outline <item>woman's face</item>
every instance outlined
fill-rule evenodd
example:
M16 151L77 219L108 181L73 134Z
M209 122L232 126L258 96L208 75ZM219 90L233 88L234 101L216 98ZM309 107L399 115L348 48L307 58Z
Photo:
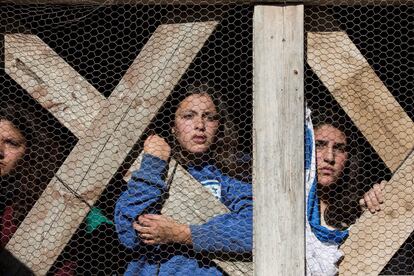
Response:
M315 136L317 164L318 183L323 186L328 186L336 182L343 172L347 160L346 141L345 133L330 125L322 125L315 130Z
M207 152L213 142L218 129L219 123L218 113L217 112L216 107L211 98L206 94L193 94L184 99L180 104L175 114L175 124L173 129L173 133L183 149L191 153L203 153Z
M25 152L26 147L26 143L24 138L21 132L14 126L12 122L5 120L0 119L0 176L4 176L8 174L15 168L17 163L23 156Z

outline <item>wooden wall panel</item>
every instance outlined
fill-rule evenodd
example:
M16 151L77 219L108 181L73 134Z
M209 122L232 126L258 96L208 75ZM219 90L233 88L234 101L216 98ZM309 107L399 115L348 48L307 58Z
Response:
M303 86L304 54L303 5L297 5L287 6L256 6L254 11L253 48L254 63L253 67L254 89L253 101L254 133L253 178L255 202L254 207L254 236L255 242L254 259L255 275L305 275L304 198L304 105Z

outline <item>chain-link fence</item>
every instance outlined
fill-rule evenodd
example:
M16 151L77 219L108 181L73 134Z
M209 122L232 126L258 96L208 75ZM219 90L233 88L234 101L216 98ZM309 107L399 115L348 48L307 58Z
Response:
M0 5L0 103L0 174L1 178L0 209L1 249L0 274L9 275L33 272L38 275L238 275L253 275L253 198L252 193L253 117L253 4L230 3L209 4L196 2L191 4L75 5ZM353 274L357 273L414 274L412 230L412 152L414 140L413 113L413 6L393 2L394 5L306 6L304 11L305 41L304 87L306 105L312 110L314 136L316 180L307 196L307 221L315 242L306 245L313 253L307 261L309 275Z

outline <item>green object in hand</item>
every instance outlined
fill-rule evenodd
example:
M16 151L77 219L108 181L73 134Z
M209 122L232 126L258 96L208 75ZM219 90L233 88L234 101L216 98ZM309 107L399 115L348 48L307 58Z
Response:
M113 222L108 219L101 211L99 208L93 207L89 213L88 214L86 220L86 225L87 223L86 229L87 233L91 233L102 224L105 223L112 225L113 225Z

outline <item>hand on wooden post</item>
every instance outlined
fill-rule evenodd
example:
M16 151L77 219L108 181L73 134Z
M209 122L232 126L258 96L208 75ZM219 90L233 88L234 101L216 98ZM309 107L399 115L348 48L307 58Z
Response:
M386 181L383 181L379 184L374 184L372 188L367 192L364 194L363 198L360 199L359 203L362 208L367 209L372 213L378 212L382 210L382 206L381 205L384 201L383 190L385 186Z
M150 154L159 158L167 162L169 158L171 153L171 149L167 142L164 139L157 135L151 135L145 140L144 145L144 152Z
M169 217L161 215L150 214L146 214L138 217L137 221L133 223L133 226L136 231L138 231L140 237L143 243L150 245L163 244L173 243L188 244L192 244L191 237L191 232L189 226L185 224L181 224Z

